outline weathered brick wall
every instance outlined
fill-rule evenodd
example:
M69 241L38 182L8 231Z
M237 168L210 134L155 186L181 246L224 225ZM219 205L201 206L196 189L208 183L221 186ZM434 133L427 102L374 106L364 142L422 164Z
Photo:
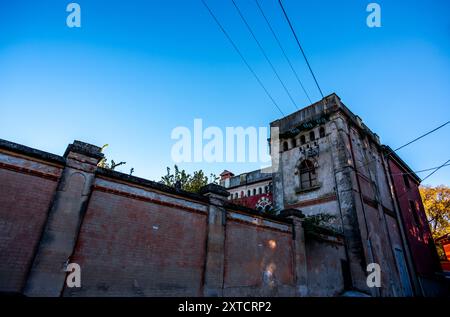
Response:
M267 226L255 218L231 212L226 226L225 257L224 290L225 294L231 296L250 296L254 295L277 296L294 296L294 270L293 265L292 234L290 226L282 224L271 223Z
M322 241L311 237L307 238L306 251L309 256L307 258L308 282L308 296L336 296L342 294L344 291L344 274L343 261L346 261L346 255L342 238L324 237Z
M72 262L78 263L82 269L82 285L81 289L65 288L64 296L167 296L201 296L202 276L204 268L207 206L193 203L188 207L186 202L179 200L170 205L164 195L125 185L117 184L111 181L97 179L81 229Z
M202 194L186 193L154 182L95 167L102 154L97 147L77 141L70 145L63 157L54 155L0 140L0 292L21 293L30 296L242 296L294 296L304 293L306 275L302 275L305 262L301 222L295 223L292 215L284 217L264 216L254 210L229 203L226 198L227 192L219 186L207 186ZM68 288L65 282L65 268L70 262L81 266L81 288Z
M23 286L34 255L34 251L39 241L47 216L48 210L57 186L57 182L61 174L62 167L52 165L34 158L22 156L18 153L12 153L0 152L0 291L5 292L20 292Z

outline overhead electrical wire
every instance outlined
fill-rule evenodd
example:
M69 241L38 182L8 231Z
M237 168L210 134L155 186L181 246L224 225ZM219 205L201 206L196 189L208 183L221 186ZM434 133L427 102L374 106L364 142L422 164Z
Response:
M297 35L293 27L284 7L281 0L277 0L281 8L285 18L289 26L298 46L303 56L311 74L319 91L322 98L323 99L324 97L323 93L321 89L314 73L310 64L302 47L299 40Z
M263 55L270 66L272 70L281 84L286 93L291 101L295 108L298 109L298 107L291 94L283 81L279 75L273 64L270 60L264 49L259 41L256 36L253 30L243 15L241 10L239 8L234 0L231 0L240 17L246 26Z
M233 47L241 58L249 70L253 75L259 84L263 89L272 102L283 116L285 116L284 112L281 109L277 103L267 89L253 69L249 64L237 46L231 38L217 18L204 0L201 0L204 5L213 19L219 27L222 32L232 45Z
M285 58L296 78L298 82L306 96L309 102L312 104L312 101L309 96L304 86L292 64L289 58L286 53L286 52L281 43L272 26L260 5L258 0L254 0L259 10L267 24L271 32L275 39L283 54Z

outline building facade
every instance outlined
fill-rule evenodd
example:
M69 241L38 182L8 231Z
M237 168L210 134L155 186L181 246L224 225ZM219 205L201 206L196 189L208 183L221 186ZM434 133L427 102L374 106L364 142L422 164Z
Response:
M271 134L270 145L272 160L272 183L271 190L274 209L278 211L288 209L300 210L307 216L327 215L328 225L343 235L345 244L345 257L341 259L342 272L346 272L352 288L377 296L398 296L431 295L441 287L435 283L439 273L438 261L418 189L420 180L394 152L380 143L380 138L365 125L360 117L354 114L345 106L337 95L333 94L320 101L271 123ZM364 278L368 263L379 264L383 272L383 284L388 287L368 290ZM246 184L237 182L228 189L235 193L246 193ZM403 183L403 179L411 179L408 189ZM243 179L240 175L234 179ZM224 187L230 184L223 182ZM235 194L232 199L240 196ZM251 195L244 199L249 200Z
M70 144L62 157L0 139L0 293L22 294L28 296L353 296L437 296L445 293L445 286L438 278L434 260L436 251L432 248L417 187L419 180L400 159L380 143L379 138L333 94L310 106L271 123L270 143L272 162L272 169L235 175L227 170L221 174L221 185L209 184L196 193L191 193L133 176L102 168L97 165L103 156L99 147L78 141ZM73 263L81 268L80 286L70 286L67 282ZM376 269L380 269L376 284L368 283L368 278ZM411 176L404 179L405 170Z

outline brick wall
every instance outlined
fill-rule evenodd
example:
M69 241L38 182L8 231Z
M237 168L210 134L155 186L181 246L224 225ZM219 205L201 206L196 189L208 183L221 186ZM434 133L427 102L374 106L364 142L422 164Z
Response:
M98 147L76 141L68 147L63 157L0 140L0 292L19 293L29 296L202 296L206 295L233 296L295 296L304 286L306 277L301 268L305 265L303 240L299 239L302 235L301 221L293 222L294 216L264 216L255 210L233 204L226 199L228 194L221 186L209 185L199 194L188 193L153 182L97 167L101 154ZM67 275L65 269L70 262L81 266L81 288L69 288L65 282Z
M111 193L96 188L92 194L87 211L85 215L72 261L79 264L83 270L82 289L66 288L64 294L87 296L91 295L112 296L162 296L166 295L187 296L197 296L201 294L202 276L204 265L206 229L206 212L202 210L186 210L152 202L144 196L134 197L126 196L131 192Z
M274 296L279 295L283 296L294 295L294 273L293 262L292 237L291 228L287 226L280 226L280 228L263 227L252 222L251 217L235 214L233 218L228 219L226 229L224 287L227 295L234 296L250 296L256 294L268 296Z
M0 291L5 292L20 292L23 286L34 255L34 251L39 241L51 202L57 185L57 181L61 173L61 167L44 163L36 159L21 156L20 153L0 153Z

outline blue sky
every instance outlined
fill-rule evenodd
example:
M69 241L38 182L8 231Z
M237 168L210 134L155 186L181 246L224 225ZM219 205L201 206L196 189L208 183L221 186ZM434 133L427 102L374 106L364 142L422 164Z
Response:
M105 153L112 159L126 161L128 165L118 170L126 172L133 166L137 176L158 180L165 172L165 167L173 165L170 152L175 141L170 138L172 129L179 126L193 127L194 118L202 118L204 126L246 126L265 127L280 115L207 12L200 0L134 1L77 1L81 7L81 28L68 28L65 23L68 13L64 10L70 1L19 1L0 1L0 138L59 154L75 139L99 145L111 144ZM335 91L353 112L361 116L366 124L381 137L382 142L395 148L449 120L450 101L450 2L444 0L380 1L382 28L366 27L366 5L371 1L357 0L339 1L327 0L307 1L283 0L325 95ZM209 4L285 113L295 110L229 0L208 0ZM236 0L300 108L309 104L297 83L269 31L253 0ZM438 166L450 158L450 124L437 132L399 151L399 155L415 170ZM320 98L275 0L259 0L314 102ZM180 166L190 171L202 168L207 172L219 173L226 168L238 173L257 168L259 163L188 163ZM450 167L445 167L427 180L427 184L450 184Z

